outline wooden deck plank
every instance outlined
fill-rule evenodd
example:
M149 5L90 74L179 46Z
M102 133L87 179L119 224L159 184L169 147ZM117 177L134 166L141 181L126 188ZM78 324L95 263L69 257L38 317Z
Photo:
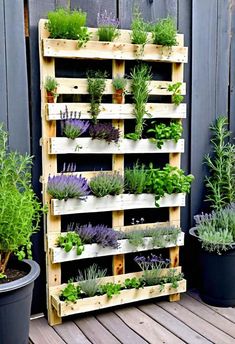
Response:
M207 306L208 307L212 309L219 314L225 318L229 320L234 323L235 323L235 308L229 307L216 307L209 305L205 304L201 299L198 293L198 292L193 291L189 291L188 294L192 297L197 300L202 304Z
M89 344L91 343L86 337L83 333L76 325L76 324L70 321L66 321L68 322L64 322L63 324L57 325L53 327L56 332L67 344Z
M142 312L138 309L133 307L129 307L121 309L115 310L115 313L131 328L137 333L141 336L145 338L148 342L152 344L165 343L175 343L173 344L184 343L182 341L169 331Z
M103 343L115 344L122 343L116 339L95 317L91 316L86 316L75 320L75 323L89 340L92 342L90 343L99 344L105 344Z
M194 344L206 344L211 343L211 342L198 333L196 332L169 313L157 305L153 304L149 304L147 305L139 306L138 308L143 312L149 316L172 333L187 343Z
M66 342L55 332L53 328L49 326L47 320L44 318L41 318L33 320L30 323L30 328L29 335L30 339L33 344L65 344Z
M212 309L196 300L193 298L187 295L182 295L182 300L178 303L180 304L192 312L216 327L226 333L230 335L231 337L235 338L235 327L233 323L227 319L223 317Z
M143 344L148 343L125 324L115 313L111 312L107 312L98 315L96 317L103 326L116 337L124 344L128 344L132 343L139 344Z
M204 337L216 344L234 344L234 340L233 338L209 323L203 319L199 317L178 303L171 303L163 301L158 303L159 306L174 316L185 324L190 327L195 331L203 334Z

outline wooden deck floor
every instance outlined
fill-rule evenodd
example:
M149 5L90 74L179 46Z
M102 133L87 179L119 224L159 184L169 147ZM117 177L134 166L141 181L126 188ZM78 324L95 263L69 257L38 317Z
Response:
M170 344L186 343L193 344L206 343L231 344L235 344L235 308L218 308L206 305L203 303L195 292L189 292L184 294L179 302L173 303L156 299L155 302L147 302L131 306L121 307L110 310L77 317L68 320L64 320L63 324L52 327L48 326L47 322L45 318L41 318L31 321L30 330L30 343L37 344L87 344L91 343L98 344L115 344L119 343L132 344L144 344L148 343L155 344L161 343Z

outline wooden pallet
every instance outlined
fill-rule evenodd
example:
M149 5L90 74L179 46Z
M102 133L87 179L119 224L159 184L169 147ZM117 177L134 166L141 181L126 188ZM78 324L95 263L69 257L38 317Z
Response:
M112 59L112 77L125 74L125 60L135 60L141 46L130 44L130 31L121 29L121 34L117 41L110 43L98 42L96 29L89 29L92 35L91 40L86 46L78 49L76 41L49 39L44 20L39 21L39 31L40 70L41 79L42 157L43 166L42 168L43 202L49 206L49 211L45 218L45 244L47 268L47 290L48 320L51 325L60 323L63 316L89 310L97 309L97 303L102 308L158 296L169 295L171 301L179 300L179 292L185 291L186 285L184 279L177 290L170 289L170 285L165 287L161 293L158 287L148 287L138 291L128 290L122 291L120 295L114 298L112 302L107 302L104 296L95 297L95 299L85 299L72 308L59 300L58 293L63 287L61 283L61 263L90 257L105 256L109 255L113 256L113 276L107 279L115 279L115 275L122 275L124 279L129 275L125 273L125 254L134 250L124 239L119 249L103 249L95 245L86 245L84 253L78 257L73 250L70 254L64 254L61 249L55 247L56 239L61 232L61 216L67 214L74 214L90 212L112 211L112 224L113 228L125 230L124 221L124 210L128 209L155 208L155 196L150 194L109 196L100 199L89 195L86 202L72 199L65 202L51 199L46 191L48 176L57 174L57 154L112 154L112 169L123 175L124 171L124 155L131 153L149 153L153 154L164 153L169 154L169 161L172 166L180 167L180 156L184 149L184 139L179 140L177 144L171 141L165 142L161 150L147 140L141 140L137 142L121 139L118 145L112 143L108 145L102 141L92 140L88 138L80 138L73 141L66 138L56 137L56 121L64 119L72 112L74 119L81 114L81 119L90 119L89 103L69 102L47 104L45 95L44 84L46 76L55 77L56 70L55 63L56 58L73 59ZM187 48L183 46L183 35L177 35L178 46L170 48L149 44L145 45L144 54L139 58L145 61L170 63L172 67L171 81L151 81L149 86L150 94L158 96L169 96L173 93L168 91L168 86L176 82L182 82L181 94L186 95L186 86L183 82L183 64L187 62ZM119 128L122 136L124 135L124 126L126 120L134 119L133 112L133 104L116 104L114 99L110 104L102 103L99 119L110 119L115 127ZM147 103L146 108L153 118L174 118L180 121L186 117L186 104L175 105L171 103ZM164 224L180 226L180 207L185 205L185 195L179 194L177 195L167 195L159 200L160 207L169 207L169 221ZM76 94L87 94L87 80L78 78L61 78L56 78L59 85L57 91L59 95ZM168 244L171 267L179 269L179 246L183 245L183 235L181 232L176 245ZM104 94L113 95L112 80L108 78ZM144 247L135 250L142 251L152 248L150 239L146 238ZM86 171L81 174L89 178L98 173L93 171ZM130 91L130 81L126 88ZM141 229L142 225L134 226ZM87 305L82 307L83 302Z

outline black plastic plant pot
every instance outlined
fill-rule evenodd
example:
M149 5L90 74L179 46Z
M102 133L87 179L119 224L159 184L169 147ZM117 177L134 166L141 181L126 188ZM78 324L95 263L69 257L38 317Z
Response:
M21 262L17 262L17 268L28 273L27 275L15 281L3 284L0 285L0 344L28 344L30 315L32 296L33 288L35 279L37 278L40 272L40 267L36 262L29 260L25 260Z
M200 272L201 276L200 283L200 296L203 301L210 305L221 307L226 307L235 306L235 249L226 252L220 255L201 250L200 255Z

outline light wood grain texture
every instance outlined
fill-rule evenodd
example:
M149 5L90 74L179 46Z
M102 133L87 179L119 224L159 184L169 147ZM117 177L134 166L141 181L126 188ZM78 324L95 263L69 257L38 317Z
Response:
M176 144L173 140L166 140L163 145L160 149L153 143L146 139L142 139L138 141L134 141L129 139L120 139L118 143L108 143L104 140L99 140L88 138L78 138L73 140L63 137L49 137L48 152L50 154L116 154L134 154L138 153L142 154L147 153L161 153L180 152L184 152L184 140L180 139ZM115 169L122 170L123 172L123 167L121 163L117 163Z
M73 199L69 199L65 201L61 200L51 199L51 211L53 215L63 215L70 214L87 213L111 211L133 209L155 208L155 196L151 194L143 194L139 195L127 194L121 194L123 195L113 196L108 195L101 198L98 198L94 196L87 196L86 201L82 200ZM175 194L171 195L166 195L161 198L158 202L160 207L181 206L185 206L185 194Z
M59 120L69 118L77 118L80 116L81 119L91 119L90 110L90 103L53 103L46 105L45 114L47 120ZM173 104L161 103L160 104L154 103L146 103L146 109L148 113L150 113L152 119L157 118L186 118L186 104L180 104L178 107ZM133 113L134 109L133 104L109 104L101 103L100 112L97 119L134 119L135 117ZM146 114L143 118L149 118ZM68 115L66 114L68 111Z
M114 312L132 329L137 333L143 337L150 343L156 344L171 343L177 344L180 343L185 343L182 341L169 331L159 324L150 318L145 314L138 309L134 309L129 307L130 308L120 309Z
M56 334L52 327L48 326L47 320L45 318L41 318L39 319L30 321L30 327L29 334L31 341L35 344L42 344L40 343L47 344L64 344L66 343L60 336ZM42 340L43 337L43 342Z
M64 322L63 324L57 325L53 327L55 331L66 343L67 344L89 344L91 343L86 337L80 329L72 322Z

